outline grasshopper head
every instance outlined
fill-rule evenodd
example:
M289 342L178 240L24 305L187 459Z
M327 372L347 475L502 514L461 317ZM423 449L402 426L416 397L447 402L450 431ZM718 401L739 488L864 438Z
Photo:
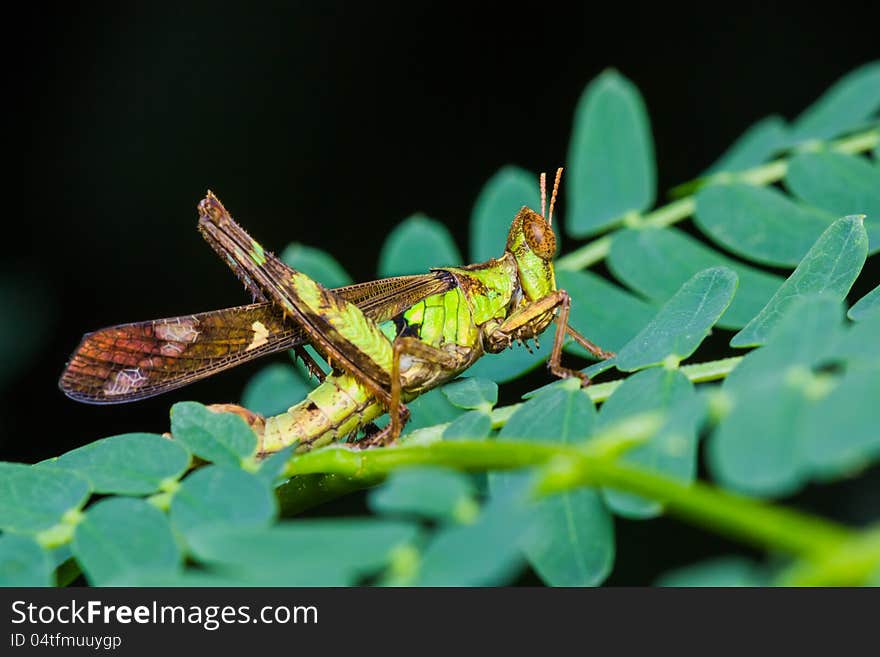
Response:
M553 260L556 250L556 240L552 227L552 215L562 171L561 167L557 172L550 204L550 210L547 220L543 215L546 198L545 189L545 174L541 174L541 188L542 214L537 213L524 205L513 220L508 236L506 251L512 254L517 263L519 280L525 297L530 301L534 301L545 296L556 289Z
M506 251L512 254L517 264L519 281L525 296L529 301L534 301L545 296L556 289L553 261L556 249L556 240L551 226L540 214L524 206L517 214L513 221L508 236Z

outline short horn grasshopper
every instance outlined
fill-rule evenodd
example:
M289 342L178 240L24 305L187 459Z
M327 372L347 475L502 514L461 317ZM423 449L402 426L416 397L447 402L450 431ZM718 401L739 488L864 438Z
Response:
M558 170L546 217L546 177L541 174L541 214L524 206L513 219L502 256L465 267L437 267L426 274L394 277L330 290L284 263L248 235L211 192L198 204L199 230L212 248L225 260L259 303L198 314L109 327L85 335L60 377L59 386L71 399L96 404L134 401L185 385L268 353L292 348L321 383L285 413L264 419L236 405L222 406L248 418L259 439L259 454L266 455L296 442L302 450L366 432L358 446L388 445L396 440L410 415L405 403L461 374L486 353L499 353L514 343L536 338L555 320L558 325L547 366L556 377L578 377L587 386L589 378L560 364L566 333L599 359L613 357L569 326L570 296L556 286L553 263L556 247L552 216L562 170ZM332 365L326 374L303 348L308 343ZM372 422L386 412L391 416L388 425L379 431Z

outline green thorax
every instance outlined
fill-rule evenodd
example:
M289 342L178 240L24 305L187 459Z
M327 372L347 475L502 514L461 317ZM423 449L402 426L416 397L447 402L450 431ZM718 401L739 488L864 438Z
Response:
M430 296L415 304L393 321L385 322L379 327L391 341L398 335L411 335L435 347L451 344L472 348L479 344L480 334L479 327L492 319L503 319L506 315L518 286L516 264L511 254L505 254L502 258L471 266L437 269L448 273L456 279L457 286L446 292Z
M505 317L509 306L517 288L517 265L511 254L505 253L501 258L493 259L483 263L457 268L452 267L441 269L455 276L459 288L468 301L474 324L481 325L492 319L501 319Z

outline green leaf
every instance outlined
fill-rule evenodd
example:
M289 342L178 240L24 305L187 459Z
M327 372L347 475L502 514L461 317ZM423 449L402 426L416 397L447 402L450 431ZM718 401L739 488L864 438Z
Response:
M698 273L685 283L679 290L660 310L653 320L617 353L616 366L622 371L631 371L663 363L667 357L672 356L678 360L685 360L695 351L729 304L736 290L738 276L726 267L714 267Z
M791 305L770 333L765 347L750 352L722 384L722 393L729 410L719 423L710 439L708 447L709 464L714 477L726 486L746 493L758 495L784 495L796 491L805 483L808 474L804 459L804 438L809 407L827 391L830 375L813 371L815 367L830 360L841 330L842 310L836 299L823 296L800 299Z
M839 80L795 120L792 127L792 143L816 139L822 140L834 137L855 127L873 115L880 107L880 62L871 62L849 73Z
M602 361L598 362L580 371L590 378L595 378L600 374L611 369L616 366L616 356Z
M494 381L482 378L467 377L449 383L442 388L443 393L452 404L462 409L471 410L481 409L491 411L498 399L498 386Z
M842 300L846 295L862 268L867 256L868 241L862 218L849 215L836 221L824 231L794 271L755 318L731 339L730 345L734 347L745 347L763 344L775 324L795 300L806 295L827 294Z
M461 264L461 257L453 239L446 227L441 223L420 214L411 216L394 228L385 241L381 250L378 267L379 275L383 277L422 273L433 267L450 266Z
M757 262L777 266L794 266L832 221L835 215L807 206L799 205L777 190L741 183L708 185L697 192L695 221L702 231L716 242L736 254Z
M24 464L0 462L0 529L11 532L32 534L49 528L61 522L66 513L81 508L90 493L89 483L75 473L59 468L40 465L30 466Z
M45 587L53 585L53 565L49 553L30 537L11 534L2 534L0 538L0 587Z
M182 563L182 554L175 541L166 515L156 508L143 500L120 497L113 497L99 501L86 512L84 520L76 527L72 548L73 553L91 584L97 586L113 584L123 584L140 573L164 574L178 572Z
M501 384L514 379L534 369L540 364L546 361L549 355L549 349L536 349L531 345L527 348L515 342L511 347L497 354L484 354L467 372L468 376L491 380ZM541 342L552 344L555 333L555 323L546 330Z
M220 571L187 569L176 573L137 573L125 579L125 585L133 587L168 587L191 588L220 587L240 587L261 585L266 586L278 585L268 577L261 581L256 581L240 574L236 575Z
M538 211L540 204L538 177L520 168L512 166L504 166L484 186L477 199L472 213L470 225L470 256L472 262L482 262L491 258L500 256L504 251L509 230L513 219L523 205Z
M641 96L633 84L614 70L607 70L588 85L576 108L571 142L568 155L569 171L566 186L568 217L565 230L571 237L585 237L615 223L628 213L644 211L654 203L656 191L656 180L653 145L649 121Z
M268 485L257 476L233 467L216 465L201 468L191 474L184 480L172 499L170 516L173 526L189 538L193 533L206 527L228 525L238 528L267 526L277 515L277 503Z
M268 527L249 527L219 526L195 532L188 539L195 558L219 569L230 576L236 576L254 585L287 586L341 586L355 584L360 577L376 571L388 563L394 552L414 539L417 529L410 523L369 518L345 519L329 519L323 518L284 523Z
M401 583L410 583L421 586L488 586L508 583L521 568L522 558L518 545L524 535L526 523L521 510L505 500L492 500L483 509L475 524L450 526L437 532L423 554L414 581Z
M640 413L658 412L664 415L665 419L659 431L646 442L625 452L621 460L688 483L693 481L696 473L697 427L702 407L698 404L693 385L681 371L652 368L629 377L602 406L597 425L600 430ZM615 512L626 517L642 518L655 516L662 512L662 505L655 501L609 489L603 489L606 503Z
M782 278L745 265L723 255L675 228L646 228L640 229L627 229L615 232L607 264L614 275L631 288L658 303L664 303L677 291L682 284L699 271L717 265L728 267L736 273L739 281L736 293L730 305L717 324L725 328L741 328L759 312L783 282Z
M274 363L261 370L250 379L242 395L242 406L268 417L274 415L282 413L305 397L312 389L308 382L301 377L294 366L280 363Z
M546 583L555 586L588 586L600 583L610 571L614 556L614 536L612 519L598 491L582 488L548 497L530 505L530 530L525 541L525 552L531 564ZM595 419L594 407L588 396L580 389L576 381L548 388L528 401L514 412L499 434L501 439L568 444L585 443L591 435ZM531 480L530 474L491 472L489 478L490 488L493 498L520 500L527 494Z
M179 441L193 453L206 460L221 464L238 466L245 459L254 455L257 447L257 438L243 418L233 413L217 413L196 402L179 402L171 408L171 430L175 440Z
M720 172L739 172L764 163L773 155L787 146L788 142L788 128L785 121L781 117L774 115L763 118L748 128L720 158L708 169L704 175L709 175Z
M288 245L281 254L281 260L287 264L312 278L328 288L342 287L352 283L352 279L344 268L329 254L322 250L299 243L293 242Z
M864 296L855 304L850 309L847 314L850 319L857 321L864 319L875 311L880 307L880 284Z
M788 189L802 200L837 216L863 214L867 215L865 225L869 239L869 252L880 250L880 170L869 163L867 159L836 152L800 153L790 161L785 181Z
M558 271L557 278L559 287L566 290L572 298L571 311L569 321L572 327L606 350L614 351L626 344L656 314L656 308L592 272L584 271ZM566 343L566 351L592 359L596 358L572 341ZM547 340L549 348L552 343L552 337ZM545 359L549 356L549 350L543 354Z
M293 454L296 444L292 444L287 446L265 458L260 464L259 470L255 474L268 485L272 486L278 483L285 468L287 462Z
M492 429L492 424L490 415L485 410L475 410L465 413L451 422L443 432L442 436L443 440L481 440L488 437Z
M93 493L132 495L145 495L158 491L165 482L178 479L189 466L191 456L182 445L156 434L132 433L105 438L66 453L51 463L80 475L90 483Z
M876 340L880 332L880 311L875 308L873 312L865 312L856 323L850 325L846 331L835 339L833 344L833 352L835 356L848 363L849 367L868 367L880 365L880 340ZM834 339L832 335L830 339Z
M767 585L766 578L761 575L757 566L745 558L730 556L703 561L670 571L660 576L654 585L665 587L754 587Z
M405 434L419 429L449 422L462 415L463 411L451 403L440 387L420 396L407 404L411 414L410 422L405 426Z
M866 403L867 400L880 400L880 363L872 367L849 371L826 396L807 407L803 421L805 454L810 472L821 477L837 476L858 471L880 458L880 407L875 403Z
M369 508L375 513L390 514L412 514L440 520L468 523L473 522L479 510L470 480L466 475L440 468L411 468L393 473L383 485L372 490L368 497Z

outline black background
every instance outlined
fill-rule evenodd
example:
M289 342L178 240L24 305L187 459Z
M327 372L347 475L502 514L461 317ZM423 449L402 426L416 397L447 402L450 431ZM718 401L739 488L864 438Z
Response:
M68 400L56 389L56 379L83 332L110 324L190 313L248 302L247 294L195 231L195 205L209 186L262 243L277 251L294 239L332 252L358 281L372 278L385 233L402 218L420 210L450 226L464 254L471 206L483 183L503 164L513 163L537 172L564 164L574 106L587 82L612 65L639 86L651 115L661 192L702 172L749 124L773 112L792 119L842 74L880 55L876 14L869 5L777 8L769 4L607 6L535 4L525 11L500 4L411 3L404 5L298 3L221 8L213 4L113 6L90 3L53 10L29 7L26 14L5 23L7 137L2 274L30 291L20 332L40 338L35 354L2 391L0 403L0 459L35 461L114 433L166 430L168 406L177 400L233 401L261 363L245 366L186 389L133 405L91 408ZM674 552L698 536L681 529L662 544L664 520L627 530L660 541L658 551ZM847 483L800 501L846 516Z

